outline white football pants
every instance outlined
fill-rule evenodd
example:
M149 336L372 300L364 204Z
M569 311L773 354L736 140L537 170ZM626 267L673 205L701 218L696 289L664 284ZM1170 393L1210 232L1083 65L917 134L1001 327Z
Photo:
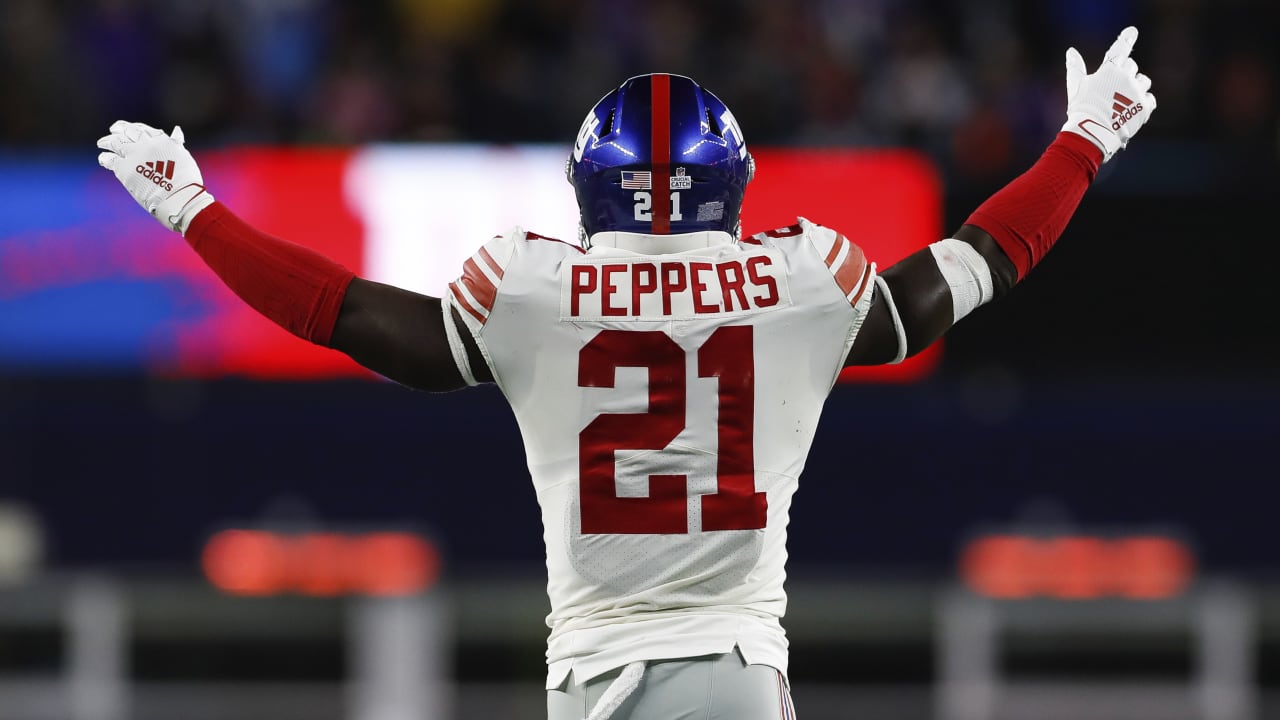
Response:
M609 716L607 720L794 720L795 714L785 681L776 669L762 665L747 665L736 650L728 654L669 660L658 660L647 663L636 687ZM623 671L619 668L578 686L572 674L558 689L548 691L548 720L583 720L588 717L606 691Z

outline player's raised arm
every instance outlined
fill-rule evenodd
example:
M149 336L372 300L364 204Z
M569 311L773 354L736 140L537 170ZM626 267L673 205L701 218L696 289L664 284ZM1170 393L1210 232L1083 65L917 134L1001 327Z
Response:
M876 300L846 360L846 365L866 365L896 362L925 348L975 308L1003 295L1038 263L1058 239L1100 167L1119 151L1149 118L1156 105L1149 78L1140 72L1130 55L1139 31L1130 26L1120 33L1095 73L1089 74L1079 53L1071 47L1066 55L1067 120L1058 136L1033 166L982 204L952 238L935 243L886 269L878 279Z
M431 391L453 390L466 385L452 354L439 299L358 278L351 270L305 247L267 235L239 219L205 189L201 171L185 146L180 127L170 135L144 124L119 121L112 125L109 134L98 141L100 165L113 172L133 198L166 228L180 232L216 275L247 304L290 332L313 343L342 351L369 369L408 386ZM474 366L484 367L474 343L463 337Z

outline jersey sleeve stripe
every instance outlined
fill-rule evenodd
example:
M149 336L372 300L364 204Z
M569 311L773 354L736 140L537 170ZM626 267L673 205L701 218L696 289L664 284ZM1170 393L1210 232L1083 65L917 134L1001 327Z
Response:
M446 296L441 304L443 322L452 357L460 374L469 387L478 384L470 364L469 357L453 315L454 305L451 296Z
M468 294L460 284L459 280L449 285L450 290L453 298L461 307L483 324L487 318L487 314L481 314L467 297Z
M868 287L872 270L872 266L864 264L864 270L859 281L854 290L849 292L846 296L851 306L856 306L858 302Z
M850 244L846 242L840 242L833 245L833 251L836 255L829 264L828 262L828 268L833 275L841 268L843 264L850 256Z
M834 270L835 264L838 259L841 252L848 243L847 239L843 235L839 235L833 244L824 261L826 265Z
M463 274L460 281L486 313L491 310L496 299L497 285L486 275L472 258L465 262L463 268Z
M844 257L838 268L834 269L834 274L837 284L846 295L850 295L861 282L867 268L867 263L862 250L857 246L847 241L841 244L848 250L843 253Z
M492 270L492 274L499 280L503 279L504 273L503 268L498 264L486 248L482 247L478 253L490 270Z

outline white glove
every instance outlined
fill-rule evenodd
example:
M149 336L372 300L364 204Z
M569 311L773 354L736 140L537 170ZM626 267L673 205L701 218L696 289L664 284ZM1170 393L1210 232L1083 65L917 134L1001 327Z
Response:
M180 127L175 127L171 136L145 124L117 121L109 127L110 134L98 140L97 147L105 151L98 156L99 164L112 172L138 203L167 228L184 233L195 215L214 202L213 196L204 188L202 175L195 161L183 144L184 136Z
M1123 30L1107 52L1098 70L1089 75L1082 57L1074 47L1068 49L1066 55L1067 120L1062 129L1079 135L1089 140L1103 152L1105 162L1126 145L1148 119L1156 107L1156 99L1149 91L1152 82L1146 75L1139 73L1137 63L1129 56L1138 36L1137 28L1130 26Z

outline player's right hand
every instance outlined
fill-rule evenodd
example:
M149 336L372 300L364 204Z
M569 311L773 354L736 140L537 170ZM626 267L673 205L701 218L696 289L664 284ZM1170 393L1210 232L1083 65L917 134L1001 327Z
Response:
M1137 28L1130 26L1123 30L1107 52L1097 71L1088 74L1083 58L1074 47L1067 49L1066 57L1067 120L1062 130L1075 133L1089 140L1103 152L1105 162L1126 145L1131 137L1144 125L1156 107L1156 98L1150 93L1151 79L1139 72L1136 63L1130 56L1138 35Z
M112 172L136 201L167 228L184 233L195 215L215 200L204 188L202 175L192 156L183 145L184 137L180 127L175 127L171 136L146 124L117 121L109 127L109 134L99 139L96 146L104 151L97 156L99 164Z

